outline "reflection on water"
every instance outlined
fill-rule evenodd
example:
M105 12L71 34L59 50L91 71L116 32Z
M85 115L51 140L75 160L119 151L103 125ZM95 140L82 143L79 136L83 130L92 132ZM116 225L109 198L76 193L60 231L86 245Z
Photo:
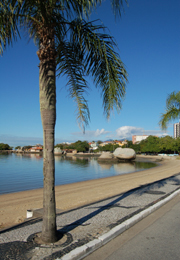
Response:
M135 162L132 162L128 163L121 163L121 164L119 163L114 165L114 168L117 174L121 174L125 173L123 174L129 173L134 171L135 168L136 170L136 164Z
M98 162L96 158L72 157L67 157L55 156L55 175L56 177L55 184L58 185L83 181L92 179L96 179L101 178L123 174L125 174L149 168L155 166L155 164L151 163L134 162L126 163L108 163ZM16 153L18 154L0 155L0 194L20 191L39 188L43 187L43 159L41 155L37 154L20 154Z
M10 154L16 156L23 159L24 158L29 158L32 159L30 158L40 160L42 159L42 155L38 154L35 154L31 153L33 154L29 153L17 153L13 154Z
M109 163L106 163L98 162L101 168L107 170L109 170L112 166L114 164Z

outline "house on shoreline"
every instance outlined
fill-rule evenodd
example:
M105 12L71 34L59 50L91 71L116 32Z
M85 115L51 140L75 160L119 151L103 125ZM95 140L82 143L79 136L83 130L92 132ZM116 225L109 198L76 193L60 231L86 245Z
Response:
M28 150L29 152L38 153L43 151L43 147L35 146L37 147L32 147Z

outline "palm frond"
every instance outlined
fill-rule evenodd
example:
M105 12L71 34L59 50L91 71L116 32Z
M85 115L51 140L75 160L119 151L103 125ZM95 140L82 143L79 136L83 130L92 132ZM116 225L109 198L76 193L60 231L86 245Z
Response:
M172 108L172 109L161 115L161 119L159 123L160 127L164 130L167 129L167 124L171 121L177 119L179 116L180 118L180 110L175 108Z
M173 120L180 118L180 91L178 92L172 92L172 93L168 95L166 102L166 111L163 115L162 113L159 123L160 127L164 130L167 129L167 124Z
M84 17L88 19L93 10L100 6L102 2L102 0L84 0L76 1L78 0L73 0L65 1L67 0L63 0L61 1L57 1L58 5L60 2L61 6L64 6L64 15L69 18L75 17L79 17L81 19ZM117 15L121 16L122 9L124 12L124 1L128 6L128 1L126 0L111 0L112 8L116 17ZM59 5L55 6L58 7L58 6Z
M174 106L172 107L180 108L180 91L178 92L172 92L172 93L168 95L168 97L166 101L166 107L168 108Z
M116 15L114 16L119 16L117 15L121 16L122 10L124 11L124 3L122 3L125 1L122 0L112 0L111 2L114 14ZM127 4L128 7L128 2L129 1L125 0L126 5Z
M115 106L118 112L121 108L122 99L125 95L126 84L127 80L127 73L124 65L119 56L114 49L116 45L113 38L107 34L98 32L106 29L103 25L99 26L95 25L91 22L87 22L83 20L77 19L70 22L70 39L71 43L77 45L81 48L81 52L83 57L83 62L84 70L88 75L92 75L96 87L100 88L103 99L104 112L109 119L110 113Z
M13 40L17 40L17 37L20 36L18 28L18 18L16 9L17 7L17 1L11 1L5 0L1 2L0 3L0 56L6 48L8 44L9 45L13 43Z
M77 46L68 42L63 41L58 45L57 52L57 70L58 76L63 75L67 76L67 84L69 92L70 97L74 99L77 105L77 121L80 127L84 131L86 125L88 125L90 119L90 115L88 105L86 99L84 98L84 94L87 93L88 86L83 74L84 70L82 60L83 55L82 57L81 49Z

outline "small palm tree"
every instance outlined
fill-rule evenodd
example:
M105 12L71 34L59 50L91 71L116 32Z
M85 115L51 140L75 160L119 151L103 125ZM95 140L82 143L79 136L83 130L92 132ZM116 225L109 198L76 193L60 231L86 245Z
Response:
M176 92L172 92L172 93L168 95L168 97L166 101L166 109L165 113L161 115L161 118L159 124L162 129L167 129L167 123L171 121L179 118L180 116L180 91Z
M112 37L104 32L105 27L101 25L96 25L96 22L89 22L88 18L91 12L102 0L84 0L80 1L76 0L63 0L59 1L55 0L4 0L0 2L0 54L21 35L21 28L25 29L38 47L37 54L40 60L39 67L39 77L40 107L43 130L43 152L44 162L43 166L44 182L43 205L44 212L41 238L45 242L55 242L57 239L56 216L55 195L54 184L55 180L54 151L54 133L56 118L56 76L67 75L67 86L71 97L74 98L77 104L77 119L79 124L83 129L88 123L90 119L88 105L84 95L88 85L86 81L86 75L92 75L96 87L100 88L103 100L104 111L108 119L111 110L115 107L120 110L122 100L125 94L127 75L124 65L119 56L114 49L116 45ZM123 4L123 0L112 0L113 9L120 13Z

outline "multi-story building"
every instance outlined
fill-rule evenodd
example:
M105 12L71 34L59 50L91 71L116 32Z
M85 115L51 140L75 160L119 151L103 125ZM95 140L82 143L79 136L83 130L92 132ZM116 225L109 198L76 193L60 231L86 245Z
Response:
M174 138L180 137L180 123L175 123L174 126Z
M133 144L141 142L141 141L146 139L148 136L149 135L133 135L132 138L132 142Z

